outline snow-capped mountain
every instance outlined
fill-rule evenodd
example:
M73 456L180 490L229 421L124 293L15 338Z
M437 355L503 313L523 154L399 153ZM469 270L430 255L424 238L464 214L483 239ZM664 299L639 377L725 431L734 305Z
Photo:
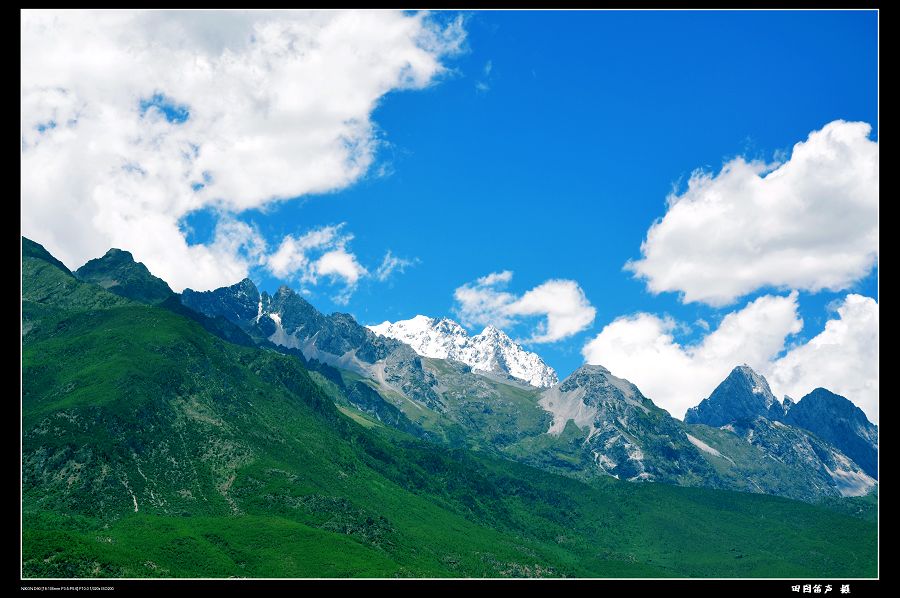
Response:
M418 315L411 319L394 322L385 321L381 324L367 327L377 334L398 340L409 345L421 356L455 360L468 364L475 370L502 372L538 387L549 387L558 382L557 373L536 354L525 350L502 331L490 325L477 335L470 336L460 324L447 318L439 319Z

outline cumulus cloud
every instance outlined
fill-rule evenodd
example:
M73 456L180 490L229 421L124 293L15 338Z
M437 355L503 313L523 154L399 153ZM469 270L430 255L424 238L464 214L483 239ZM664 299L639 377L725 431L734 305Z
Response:
M503 271L489 274L456 289L454 295L457 304L455 312L463 324L470 327L490 324L501 328L510 326L528 317L543 316L544 320L538 322L527 342L534 343L554 342L571 336L587 328L593 322L596 312L577 283L571 280L549 280L519 296L502 289L512 280L512 271Z
M673 319L642 313L616 319L583 347L582 352L587 363L603 365L615 374L631 380L653 401L676 417L683 418L685 411L707 397L735 366L745 363L765 374L771 361L784 349L787 337L800 331L803 323L797 312L797 292L785 296L763 296L749 303L740 310L727 314L716 329L693 345L682 345L675 340L673 333L678 325Z
M355 285L360 277L367 275L368 271L363 267L359 263L354 255L341 248L326 253L317 260L315 272L320 276L335 276L344 279L348 285Z
M464 326L471 327L493 325L499 328L505 328L513 324L513 319L507 310L508 306L515 302L515 296L501 289L512 279L512 271L503 271L489 274L478 279L474 282L464 284L456 289L454 293L454 298L457 304L454 311Z
M816 387L822 386L846 397L862 408L873 422L878 422L878 306L874 299L853 294L847 295L836 309L838 317L827 322L823 332L803 344L788 346L788 338L802 330L803 323L798 314L797 292L785 296L763 296L724 317L718 327L695 344L681 345L672 334L678 325L674 320L645 313L615 319L581 350L587 363L604 365L614 373L632 381L649 397L676 417L682 418L686 410L707 397L735 366L746 363L767 378L774 393L780 399L787 394L798 400Z
M340 231L343 225L323 227L309 231L298 237L291 235L285 236L276 251L267 257L266 264L269 270L276 276L280 278L286 278L300 272L307 278L314 275L315 268L311 268L311 264L308 253L314 250L333 247L343 247L352 239L352 235L341 235Z
M590 304L580 286L573 280L549 280L526 293L507 307L508 313L513 316L528 316L541 315L546 316L546 321L539 322L530 342L538 343L551 342L571 336L587 328L595 319L596 309Z
M817 387L824 387L853 401L863 410L871 421L878 423L879 411L878 407L879 387L878 303L872 298L850 293L836 309L837 318L829 320L822 332L804 344L794 348L767 369L767 377L773 387L797 400Z
M368 270L359 263L356 255L346 248L352 240L354 235L344 232L345 223L337 225L327 226L311 230L299 236L288 235L284 237L278 249L266 257L264 265L275 277L298 280L302 283L316 285L323 276L343 284L343 289L333 298L339 303L347 303L360 279L369 275Z
M321 256L315 263L315 275L341 279L345 283L343 289L336 295L332 299L337 303L346 305L356 288L357 282L361 277L368 275L368 271L358 263L355 255L343 249L338 249L328 252Z
M385 255L381 264L375 272L376 279L380 281L386 281L395 271L403 273L406 268L418 263L418 259L408 259L397 257L389 249Z
M739 158L728 161L717 175L700 171L691 176L686 192L668 196L668 211L662 219L653 224L641 246L642 259L625 264L654 293L670 291L683 293L683 301L723 306L761 287L810 290L842 290L868 273L876 262L878 250L878 143L869 139L871 127L868 123L835 120L794 146L789 160L772 166Z
M338 190L363 177L374 161L379 141L371 115L381 97L393 90L425 88L445 71L441 59L459 50L465 36L460 20L443 25L427 14L396 11L24 11L22 15L21 112L22 231L40 242L72 268L114 246L127 248L178 291L187 285L201 290L235 282L259 261L257 233L238 232L232 224L241 212L307 194ZM226 223L211 243L189 245L178 222L186 215L201 208L215 209ZM324 273L347 275L354 261L336 254L323 263Z
M491 273L476 280L476 286L483 287L488 287L502 284L506 284L510 282L514 272L507 270Z

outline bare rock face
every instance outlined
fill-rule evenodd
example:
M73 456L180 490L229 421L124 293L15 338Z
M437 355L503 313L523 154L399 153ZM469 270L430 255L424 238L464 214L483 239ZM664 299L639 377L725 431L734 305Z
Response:
M632 481L658 481L689 485L714 484L715 472L689 440L680 423L646 397L630 382L612 375L605 367L597 365L584 365L559 384L543 392L540 402L542 407L554 415L549 433L558 435L564 432L570 421L588 433L583 443L583 449L590 452L593 461L599 470L615 477Z
M808 430L835 446L848 456L870 476L877 479L878 475L878 427L869 421L862 410L847 399L824 388L817 388L804 397L788 411L783 421L788 424Z
M685 423L696 445L705 450L704 456L717 464L720 474L731 483L745 490L771 493L811 501L823 496L858 496L870 492L877 482L877 429L852 402L823 388L816 389L795 403L789 396L780 404L771 393L766 379L745 365L734 369L709 397L687 412Z
M687 411L684 422L690 424L698 423L718 427L737 420L752 419L758 416L770 417L773 407L780 416L779 403L771 391L765 378L755 372L749 366L743 365L734 368L727 378L717 387L709 397L696 406Z
M423 368L418 355L408 346L396 340L382 337L356 322L350 314L336 313L325 316L306 300L287 286L280 287L273 296L259 290L248 278L235 285L201 293L186 290L182 295L184 305L209 317L223 317L244 329L254 338L299 351L304 358L351 370L367 377L376 377L408 397L434 407L440 408L440 400L433 389L433 382Z

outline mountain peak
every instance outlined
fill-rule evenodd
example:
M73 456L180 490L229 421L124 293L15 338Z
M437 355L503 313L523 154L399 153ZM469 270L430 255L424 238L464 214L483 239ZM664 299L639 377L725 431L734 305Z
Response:
M40 244L26 237L21 236L22 248L22 255L23 259L27 257L38 259L48 263L70 276L74 276L72 272L60 261L52 255Z
M615 376L604 366L597 364L584 364L578 368L559 385L560 390L566 392L581 387L587 389L598 387L606 388L611 387L617 389L622 396L631 399L640 394L637 388L629 381Z
M213 290L200 292L185 288L181 295L181 303L192 310L212 318L220 316L246 330L249 322L258 320L257 316L261 313L263 298L255 284L249 278L245 278L232 285Z
M803 401L807 399L817 401L822 401L842 406L849 410L857 410L862 414L862 410L857 407L848 399L823 387L817 387L803 397Z
M878 428L870 422L863 411L848 399L819 386L788 409L784 419L785 423L806 429L836 446L859 465L868 474L877 479L878 473Z
M104 254L103 258L111 258L127 260L134 261L133 255L129 251L116 248L112 247Z
M475 370L501 372L522 380L534 386L548 387L556 383L558 379L555 371L543 362L537 354L527 351L510 339L508 335L494 326L488 326L480 334L472 336L458 323L448 318L435 319L420 314L412 318L395 322L386 321L380 324L367 327L380 336L396 339L407 344L419 355L436 358L456 360L468 364Z
M144 303L155 304L162 302L174 294L166 282L152 274L144 264L135 261L131 252L111 247L102 257L90 260L73 273L77 278L86 282L97 284L115 294Z
M608 375L611 373L609 369L599 364L589 364L585 363L574 371L572 375L579 374L604 374Z
M750 390L755 394L763 395L766 401L767 407L776 400L769 387L767 380L745 363L733 369L728 378L736 380L740 377L750 385Z
M561 383L542 392L539 404L554 417L547 434L560 437L572 424L587 433L578 443L599 472L632 481L674 481L686 476L696 479L709 475L709 466L681 429L681 424L645 397L635 385L623 378L618 378L602 365L586 364L577 369ZM662 449L661 439L666 445Z
M261 295L259 289L252 280L248 278L245 278L228 288L232 289L237 293L242 294L254 301L259 301Z
M765 378L753 370L750 366L744 364L734 368L725 379L716 388L709 397L687 411L684 419L685 423L701 423L717 427L742 419L750 419L760 416L777 419L783 414L782 408L772 392Z
M491 343L512 345L519 346L509 335L502 330L492 325L487 325L480 334L476 335L471 338L477 338L484 339Z

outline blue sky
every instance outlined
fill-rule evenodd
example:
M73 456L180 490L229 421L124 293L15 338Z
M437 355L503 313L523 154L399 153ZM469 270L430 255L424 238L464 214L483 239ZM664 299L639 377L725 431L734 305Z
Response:
M454 72L426 91L397 91L384 98L374 115L385 143L378 156L391 174L371 176L346 190L282 204L265 215L251 216L271 238L317 225L344 222L355 235L351 245L364 264L377 262L385 248L420 262L384 284L362 284L346 306L334 305L327 289L316 289L311 299L322 311L350 311L364 324L407 318L417 314L454 317L454 288L493 271L513 270L512 288L522 293L549 278L575 279L598 311L594 326L561 342L532 347L564 376L584 362L580 350L585 340L618 315L639 311L662 312L689 323L701 318L714 322L729 310L679 302L677 293L650 294L622 265L640 256L640 245L651 223L665 214L665 197L697 168L719 169L725 160L740 155L768 160L835 118L877 123L876 16L870 12L686 12L479 12L467 14L468 52L450 62ZM845 293L802 293L799 308L807 324L800 337L818 334L827 317L825 306ZM261 269L253 273L270 293L281 283ZM875 298L875 273L852 288ZM528 324L508 331L527 338ZM694 328L679 337L688 342L701 330Z
M257 48L271 49L278 39L262 22L315 37L317 17L234 13L157 13L94 17L24 30L30 63L24 65L23 159L27 190L47 195L26 206L22 227L72 267L101 252L101 245L124 245L176 288L219 286L247 274L269 293L284 283L303 291L320 311L349 311L364 325L425 315L461 319L455 290L493 272L514 272L504 291L514 298L551 280L573 281L596 312L592 323L555 342L527 343L564 377L588 359L610 361L666 404L665 390L646 373L654 364L609 354L612 321L644 313L679 347L699 346L720 321L757 299L778 296L781 332L761 352L689 359L681 369L704 368L703 383L668 405L676 411L702 397L730 360L747 359L783 381L779 390L803 393L832 362L798 353L790 372L778 371L776 360L820 334L852 293L877 300L877 269L867 268L830 285L838 290L812 292L789 271L784 284L755 284L723 301L684 301L680 291L653 292L624 265L642 258L641 245L653 223L667 215L667 195L687 196L689 179L698 168L714 176L734 158L783 163L791 158L792 147L835 120L870 123L868 140L877 142L877 13L870 11L486 11L433 14L431 30L413 15L342 13L322 26L338 32L329 69L272 71L264 80L249 81L216 62L226 47L251 65ZM821 262L862 249L841 232L842 215L859 212L824 184L812 191L824 198L827 216L794 212L792 236L806 239L801 223L806 216L818 227L836 226L834 254L820 239L804 242ZM273 268L272 254L284 241L339 224L326 248L342 255L317 273L296 265ZM64 151L63 134L87 135L91 102L114 107L96 138L137 127L155 134L127 138L129 156L88 156L83 142ZM153 55L122 51L122 39L83 33L107 18L127 18L137 40L145 33L156 45ZM70 163L75 174L59 179L75 203L62 209L52 183L41 179L42 153ZM64 50L66 35L92 40L84 53L131 56L98 75L93 62ZM417 29L346 56L339 48L363 43L355 28L384 32L415 21ZM843 381L872 375L856 368L828 384L848 394L868 394L867 414L877 419L877 362L873 392ZM81 180L87 158L128 166L115 180ZM507 317L503 328L516 339L532 339L541 317ZM195 55L207 57L221 73L204 84L206 72L177 69ZM412 263L382 280L374 275L387 252ZM376 71L397 55L410 56L411 70L402 62L380 80ZM878 152L857 129L851 151ZM115 82L83 88L84 73ZM610 333L592 354L584 346L600 334ZM878 343L877 336L844 340L864 347ZM667 264L660 259L652 276L662 281ZM368 55L385 58L361 66L353 61ZM302 107L278 112L285 97ZM423 30L433 36L426 52L419 41ZM53 68L61 59L69 61L69 75ZM862 229L871 241L873 210ZM146 60L147 69L133 69L132 60ZM872 176L864 198L872 206ZM660 243L661 255L677 253Z

